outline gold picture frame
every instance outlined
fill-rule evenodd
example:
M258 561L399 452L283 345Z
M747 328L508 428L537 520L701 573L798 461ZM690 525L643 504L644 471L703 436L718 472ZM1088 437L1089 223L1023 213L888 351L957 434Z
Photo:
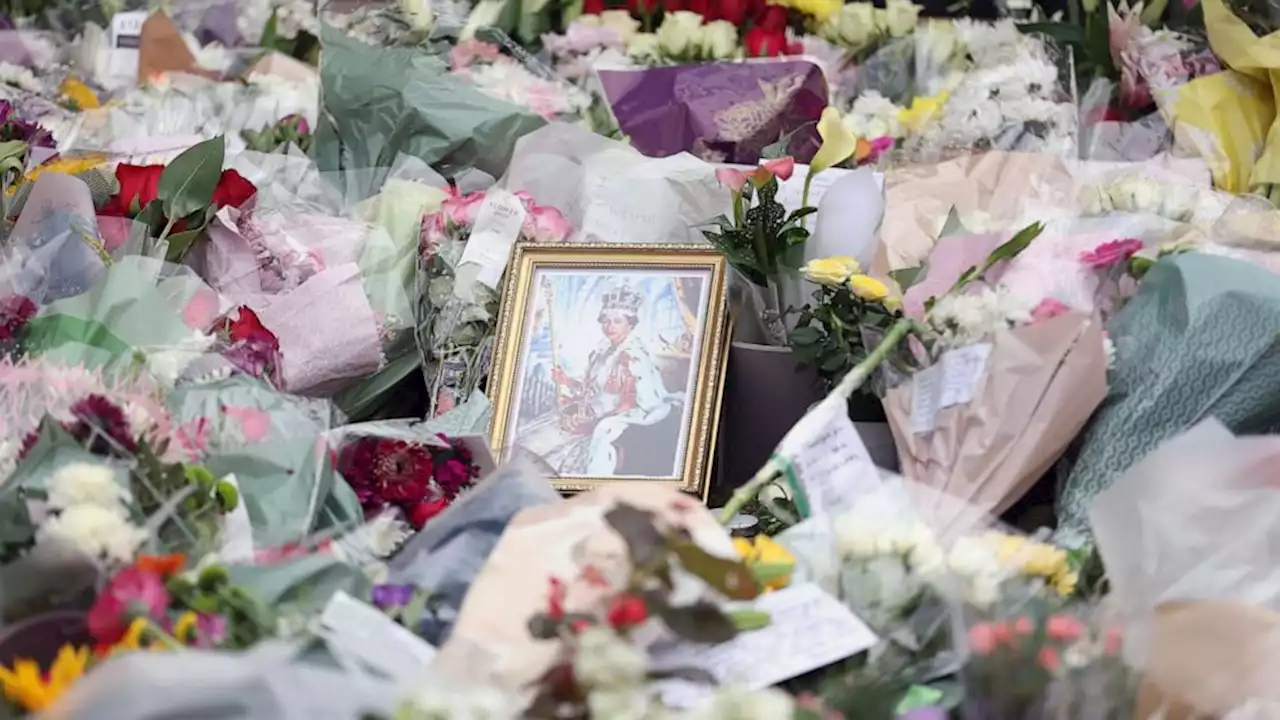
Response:
M553 474L552 483L561 492L585 491L617 481L666 484L705 499L709 484L731 332L727 309L727 263L723 255L708 245L560 244L519 243L514 250L501 304L493 361L486 392L494 406L489 441L500 464L519 454L536 459ZM664 449L674 429L676 445L669 451ZM674 340L664 328L683 329ZM671 473L659 472L671 459ZM678 425L672 422L678 406Z

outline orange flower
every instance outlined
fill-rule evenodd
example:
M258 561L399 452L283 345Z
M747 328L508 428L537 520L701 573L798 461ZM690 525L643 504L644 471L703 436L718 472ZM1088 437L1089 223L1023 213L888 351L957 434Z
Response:
M858 163L869 157L873 149L871 143L865 138L859 137L856 142L855 159Z
M182 570L186 563L186 556L180 553L164 555L139 555L135 564L138 569L145 572L153 573L167 579Z

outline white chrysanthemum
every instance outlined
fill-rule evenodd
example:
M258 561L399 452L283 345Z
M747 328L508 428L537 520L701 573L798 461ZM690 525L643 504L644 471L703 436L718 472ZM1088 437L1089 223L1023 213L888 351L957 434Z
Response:
M712 698L692 711L686 716L691 720L789 720L794 717L795 705L793 698L785 692L774 688L769 688L762 690L747 690L731 686L719 687Z
M573 668L576 679L585 687L591 689L621 690L638 687L644 680L648 667L648 658L643 650L633 645L608 628L594 627L583 632L579 639L579 645Z
M12 86L28 92L40 92L42 88L41 84L32 71L22 66L0 61L0 83Z
M50 479L48 489L48 504L51 509L62 510L80 505L92 505L110 510L123 515L122 503L130 501L130 492L116 481L116 473L110 468L100 465L88 463L74 463L61 468Z
M1106 357L1107 364L1107 368L1110 369L1114 366L1116 359L1116 346L1109 336L1104 334L1103 339L1104 352Z
M897 138L902 137L902 128L898 118L903 109L875 91L870 91L861 95L855 100L849 113L843 120L843 124L854 134L860 137L873 139L886 136Z
M45 522L37 532L37 543L64 543L79 550L89 557L121 563L131 562L137 549L147 538L145 531L133 525L121 509L111 509L91 504L82 504L69 507Z

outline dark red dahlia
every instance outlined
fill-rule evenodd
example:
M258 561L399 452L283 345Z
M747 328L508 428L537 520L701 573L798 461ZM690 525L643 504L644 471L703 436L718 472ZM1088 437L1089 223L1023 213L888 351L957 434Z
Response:
M105 455L117 450L123 450L130 454L137 450L137 442L133 435L129 422L123 410L105 397L98 395L88 395L73 405L70 412L76 420L66 427L67 431L80 442L89 442L88 450L93 453Z
M37 306L29 297L13 294L0 299L0 342L14 340L38 310Z
M367 514L380 512L389 505L410 507L430 498L433 463L429 450L421 445L405 441L365 437L346 444L339 454L338 470L355 491Z

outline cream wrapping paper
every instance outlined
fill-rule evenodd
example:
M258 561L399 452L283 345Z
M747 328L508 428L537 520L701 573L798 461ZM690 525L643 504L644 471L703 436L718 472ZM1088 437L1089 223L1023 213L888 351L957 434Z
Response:
M609 527L603 515L621 502L656 515L659 527L685 528L705 551L730 558L737 558L730 538L711 513L693 499L667 487L626 481L581 494L563 503L527 508L513 518L467 593L451 637L430 668L461 683L473 683L485 679L507 691L523 695L531 693L531 685L559 660L559 642L534 640L528 629L528 619L547 609L549 582L554 577L566 583L566 612L600 611L613 589L594 587L576 578L587 563L598 569L613 588L620 587L631 568L623 539ZM705 587L699 580L677 574L672 604L682 604L696 600Z
M998 514L1016 502L1055 462L1105 396L1107 364L1100 324L1081 315L1070 314L996 334L984 369L969 403L940 409L934 431L919 435L912 430L913 381L892 389L883 401L898 450L902 474L909 480L944 492L983 512Z

